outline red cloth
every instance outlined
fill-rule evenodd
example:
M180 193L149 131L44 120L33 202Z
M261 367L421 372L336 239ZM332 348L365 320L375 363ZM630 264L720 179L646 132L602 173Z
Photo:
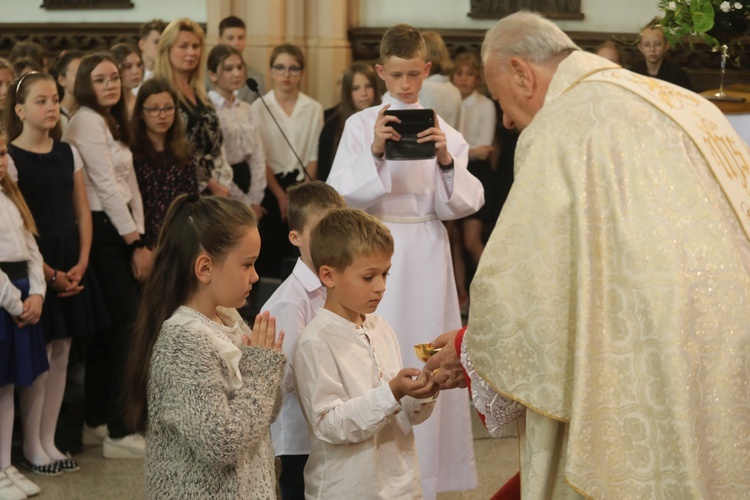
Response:
M504 484L491 498L491 500L520 500L521 496L521 492L520 471ZM465 325L457 334L454 341L454 345L457 353L460 356L462 344L467 327ZM464 376L467 382L469 391L471 391L471 380L465 369L463 369ZM482 423L486 425L485 417L482 413L477 411Z
M509 480L491 497L491 500L521 500L521 490L520 471Z

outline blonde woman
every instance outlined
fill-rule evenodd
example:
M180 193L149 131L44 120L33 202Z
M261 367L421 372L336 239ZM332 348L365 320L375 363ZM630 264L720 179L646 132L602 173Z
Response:
M157 59L153 76L170 81L177 92L180 112L196 165L199 190L207 194L228 196L233 177L232 168L226 161L223 146L223 138L217 114L207 95L205 87L205 36L201 27L191 19L181 18L171 22L162 33L159 42Z

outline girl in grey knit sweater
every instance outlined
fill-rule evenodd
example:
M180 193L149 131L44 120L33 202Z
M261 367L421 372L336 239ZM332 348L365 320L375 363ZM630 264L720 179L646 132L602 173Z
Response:
M260 239L253 212L240 202L226 198L182 195L174 201L165 219L150 277L144 288L127 373L128 401L126 419L134 430L146 433L146 496L150 498L222 498L275 499L275 479L269 427L278 412L285 359L281 349L283 334L275 335L275 320L267 314L258 316L251 332L234 308L241 307L258 276L253 266L260 249Z

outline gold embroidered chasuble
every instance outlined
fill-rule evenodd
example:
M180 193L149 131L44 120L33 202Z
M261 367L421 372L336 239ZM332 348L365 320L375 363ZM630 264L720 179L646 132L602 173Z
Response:
M589 77L612 64L585 52L574 52L561 63L551 83L544 106L520 136L516 153L514 185L483 255L471 289L472 301L465 342L476 371L498 392L525 404L529 410L520 426L522 490L526 498L674 498L742 498L750 491L750 243L708 163L686 131L657 106L623 87ZM741 142L730 128L726 136Z

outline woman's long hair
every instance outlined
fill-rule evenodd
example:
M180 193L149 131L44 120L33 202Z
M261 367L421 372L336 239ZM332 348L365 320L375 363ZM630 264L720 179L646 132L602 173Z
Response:
M208 100L205 85L205 37L202 27L188 18L182 18L171 21L161 34L158 46L158 53L153 76L162 78L170 82L174 82L174 74L170 59L170 51L181 31L193 33L198 37L200 46L200 58L198 64L189 77L189 84L193 89L197 99L207 105L211 102ZM187 103L182 93L178 92L180 102Z
M373 106L381 104L381 94L379 84L379 79L374 69L370 64L362 63L354 63L343 74L341 86L341 99L336 112L328 120L339 120L334 136L334 143L333 152L337 151L340 140L346 120L358 111L356 108L352 98L352 91L355 75L360 74L364 75L372 86L374 93Z
M199 283L193 267L199 254L205 252L216 262L221 262L242 237L247 229L257 227L257 221L251 209L238 200L215 196L179 195L170 206L161 230L152 268L141 295L133 342L128 358L125 374L125 423L134 432L144 432L148 425L147 393L152 353L163 323L182 305L186 304L197 290Z
M74 94L79 106L85 106L94 110L104 118L115 140L119 140L128 146L132 144L132 133L129 123L125 101L122 96L123 87L121 83L121 95L117 103L108 110L102 107L99 103L93 85L91 74L99 64L106 61L112 63L119 70L119 66L112 56L104 52L86 55L82 58L76 74L76 79L74 87Z
M160 78L151 78L143 83L140 88L135 103L131 122L133 126L135 142L131 148L134 156L134 162L138 163L145 158L153 158L156 154L153 144L147 134L147 127L143 116L144 112L143 106L148 97L165 92L169 93L175 106L179 106L177 93L169 82ZM192 158L190 154L190 146L186 138L184 127L181 116L177 108L174 114L174 121L171 127L167 130L164 145L165 151L179 166L185 166L189 164Z

